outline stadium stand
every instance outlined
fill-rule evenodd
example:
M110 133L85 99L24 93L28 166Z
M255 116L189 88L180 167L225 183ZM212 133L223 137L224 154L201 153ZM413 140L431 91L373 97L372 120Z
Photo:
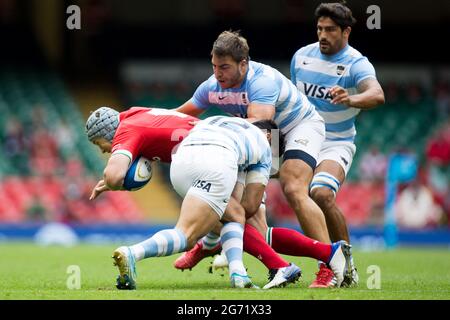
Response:
M8 223L26 221L55 221L73 223L86 223L97 222L108 223L121 222L132 223L142 221L143 214L131 197L125 192L106 193L95 202L89 202L88 198L97 177L101 176L104 160L100 158L98 150L86 139L84 131L84 120L78 108L65 88L61 79L55 73L31 69L3 69L0 73L0 146L3 154L0 164L0 222Z

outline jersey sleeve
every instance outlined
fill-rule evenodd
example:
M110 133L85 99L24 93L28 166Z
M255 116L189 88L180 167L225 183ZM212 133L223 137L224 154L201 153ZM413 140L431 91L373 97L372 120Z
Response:
M250 103L254 103L261 104L271 105L275 106L279 93L278 85L276 84L274 80L268 77L261 77L251 82L249 90L249 99Z
M245 183L246 185L252 183L260 183L266 186L268 182L270 177L270 167L272 166L267 166L267 164L259 163L258 164L254 164L248 167L247 169L247 173Z
M201 109L206 109L210 107L209 98L208 99L209 91L209 79L205 81L204 81L195 91L193 96L190 101L197 107Z
M119 154L127 155L130 159L130 164L140 153L140 149L142 144L141 141L140 134L132 130L118 130L113 140L112 148L111 153L112 155Z
M237 183L244 185L245 185L247 172L245 171L238 171L238 174Z
M255 183L260 183L266 186L269 180L272 164L272 156L271 149L267 149L264 153L263 157L261 159L258 163L248 166L247 170L246 180L246 184Z
M376 75L375 70L373 66L368 60L366 57L362 57L362 58L355 62L352 66L350 70L350 75L354 86L357 87L360 82L368 78L372 78L376 79Z

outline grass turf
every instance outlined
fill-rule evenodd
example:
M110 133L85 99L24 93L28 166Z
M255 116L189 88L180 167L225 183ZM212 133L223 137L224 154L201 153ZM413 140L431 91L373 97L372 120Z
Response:
M228 275L222 276L218 273L211 274L206 271L212 258L207 258L191 271L180 272L171 266L177 256L148 259L137 263L138 281L138 291L120 291L115 288L116 267L112 266L111 254L115 246L81 245L69 248L57 247L42 247L26 243L5 243L0 245L0 273L2 277L0 284L0 299L58 299L145 299L158 300L162 299L179 300L252 300L357 299L450 299L450 250L443 248L406 248L389 251L379 251L365 252L354 250L354 256L359 272L360 284L357 288L335 289L308 289L308 285L313 281L317 266L316 262L310 258L285 257L300 266L304 272L300 281L283 288L267 290L230 289ZM262 287L267 281L267 271L261 263L249 255L245 255L244 259L250 275L255 283ZM67 270L70 265L78 265L81 271L81 288L77 290L69 290L66 284L69 277ZM381 289L369 289L367 283L371 274L367 268L372 265L379 266L381 273Z

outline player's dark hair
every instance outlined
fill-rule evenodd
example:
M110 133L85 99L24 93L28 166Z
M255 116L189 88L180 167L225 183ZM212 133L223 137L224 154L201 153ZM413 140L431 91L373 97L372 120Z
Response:
M232 30L222 32L215 41L212 48L211 55L215 55L220 57L231 56L233 60L239 63L240 61L244 60L249 61L249 47L246 39L240 35L240 31L230 31Z
M341 3L322 3L316 8L315 13L315 17L316 21L322 17L328 17L332 20L343 30L348 27L352 27L356 23L356 19L354 18L350 9L345 5L345 0Z
M283 154L285 150L285 136L281 131L276 123L272 120L258 120L258 121L251 123L254 125L259 128L263 130L278 130L279 138L279 142L278 140L279 146L279 156L283 155ZM272 139L274 139L273 135L272 134Z

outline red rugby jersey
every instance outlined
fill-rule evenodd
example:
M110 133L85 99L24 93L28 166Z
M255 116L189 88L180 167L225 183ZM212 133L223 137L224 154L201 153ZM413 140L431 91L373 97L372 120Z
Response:
M129 156L132 161L140 155L150 160L166 162L171 162L171 156L177 146L194 126L188 123L199 119L168 109L133 107L128 110L120 113L119 117L120 121L112 143L112 154L121 153Z

